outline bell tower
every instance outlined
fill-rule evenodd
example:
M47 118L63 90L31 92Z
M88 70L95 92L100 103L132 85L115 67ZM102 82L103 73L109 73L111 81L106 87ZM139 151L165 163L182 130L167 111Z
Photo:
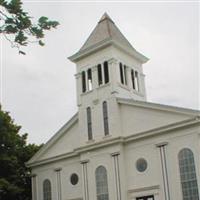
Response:
M79 51L70 57L68 58L76 64L77 73L76 74L77 96L77 103L79 110L79 123L81 142L90 142L109 137L118 136L121 134L120 129L119 106L117 102L117 98L121 98L132 99L142 101L146 101L145 83L142 65L149 60L140 53L136 51L123 35L109 16L105 13L101 18L95 28Z

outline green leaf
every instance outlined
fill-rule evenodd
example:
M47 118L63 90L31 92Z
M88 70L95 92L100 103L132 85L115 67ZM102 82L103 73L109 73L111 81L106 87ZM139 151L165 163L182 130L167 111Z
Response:
M26 39L27 41L27 37L25 36L23 31L19 31L15 38L15 42L21 44L19 45L25 46L27 44Z
M14 24L15 22L13 18L7 18L5 21L6 24Z
M38 24L42 29L49 30L52 28L56 28L57 25L58 27L59 23L56 21L51 21L47 19L49 18L42 16L44 17L40 17L38 21Z
M30 27L31 26L31 22L30 17L22 15L19 15L18 18L18 28L22 30L22 29L26 29Z
M4 28L4 32L6 32L7 34L11 34L19 32L18 31L17 27L12 25L9 25Z
M7 10L12 14L16 14L16 15L20 13L21 11L22 13L22 6L21 8L22 3L21 0L11 0L10 3L7 4Z
M0 5L6 7L7 6L7 2L4 0L0 0Z
M60 24L56 21L52 21L48 19L48 17L43 16L39 18L37 22L33 23L32 17L30 17L28 13L23 10L22 5L22 0L0 0L0 6L4 8L1 12L2 12L0 15L3 16L4 14L3 20L0 20L3 22L0 28L0 34L9 34L14 35L14 39L8 38L8 39L13 47L13 43L18 44L16 45L19 49L20 46L25 46L29 43L28 38L30 37L34 37L36 42L41 46L42 46L46 45L40 40L38 41L38 39L44 38L45 34L45 30L52 30L50 29L55 28Z
M19 54L26 55L26 53L20 50L19 53Z
M40 46L44 46L45 45L40 39L39 42L38 42Z
M44 36L43 30L40 28L36 27L32 27L31 30L32 34L36 36L36 38L43 38Z

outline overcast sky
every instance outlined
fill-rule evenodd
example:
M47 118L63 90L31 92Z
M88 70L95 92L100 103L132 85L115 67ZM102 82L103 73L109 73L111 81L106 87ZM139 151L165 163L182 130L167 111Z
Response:
M46 34L46 47L40 47L36 45L32 45L25 49L27 56L18 55L17 50L11 48L9 43L3 39L2 44L2 60L1 64L2 74L1 97L3 109L9 111L17 124L23 126L21 133L27 132L29 134L28 141L39 144L45 142L65 123L77 111L76 100L75 80L74 76L75 72L75 65L68 60L67 58L79 50L105 11L107 12L121 31L134 47L150 59L144 66L144 71L146 75L146 84L148 101L164 104L195 109L200 109L199 100L199 35L199 15L198 4L194 2L182 3L149 3L104 3L106 2L98 3L71 3L56 1L48 1L24 1L24 7L29 13L36 18L43 15L60 22L60 26L56 29Z

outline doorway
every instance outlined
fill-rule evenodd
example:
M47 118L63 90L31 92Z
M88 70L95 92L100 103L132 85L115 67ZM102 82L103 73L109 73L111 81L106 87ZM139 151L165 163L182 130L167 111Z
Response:
M152 195L149 196L137 197L136 200L154 200L154 196Z

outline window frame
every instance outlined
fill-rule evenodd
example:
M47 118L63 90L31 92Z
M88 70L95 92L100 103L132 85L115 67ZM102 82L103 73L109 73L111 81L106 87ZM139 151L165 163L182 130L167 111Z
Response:
M90 68L88 69L87 70L87 79L88 91L91 91L93 89L92 76L92 69Z
M99 64L98 63L97 68L98 82L99 87L100 86L103 85L103 79L102 66L103 65Z
M107 171L105 167L101 165L97 167L95 171L95 175L96 189L96 196L97 200L109 200L109 195L108 184L108 180Z
M109 74L109 68L108 61L105 61L103 64L104 78L104 84L110 83L109 82L109 77L110 79Z
M109 135L109 128L108 113L108 106L107 101L104 101L102 105L103 117L104 130L104 134L105 136Z
M187 148L184 148L180 150L178 154L178 160L180 177L180 181L181 185L182 193L183 200L188 200L196 198L199 200L198 182L197 180L196 167L195 162L194 155L191 149ZM193 192L195 191L196 193Z
M120 71L119 69L120 73L120 80L121 84L125 85L124 84L124 79L123 70L123 66L121 62L119 63L119 67Z
M81 75L82 79L82 93L85 93L87 91L86 80L86 75L85 71L82 71Z
M87 126L88 136L88 140L93 140L92 127L92 116L91 107L87 107L86 109L87 117Z
M43 182L43 200L52 200L52 192L51 181L49 179L45 179Z

